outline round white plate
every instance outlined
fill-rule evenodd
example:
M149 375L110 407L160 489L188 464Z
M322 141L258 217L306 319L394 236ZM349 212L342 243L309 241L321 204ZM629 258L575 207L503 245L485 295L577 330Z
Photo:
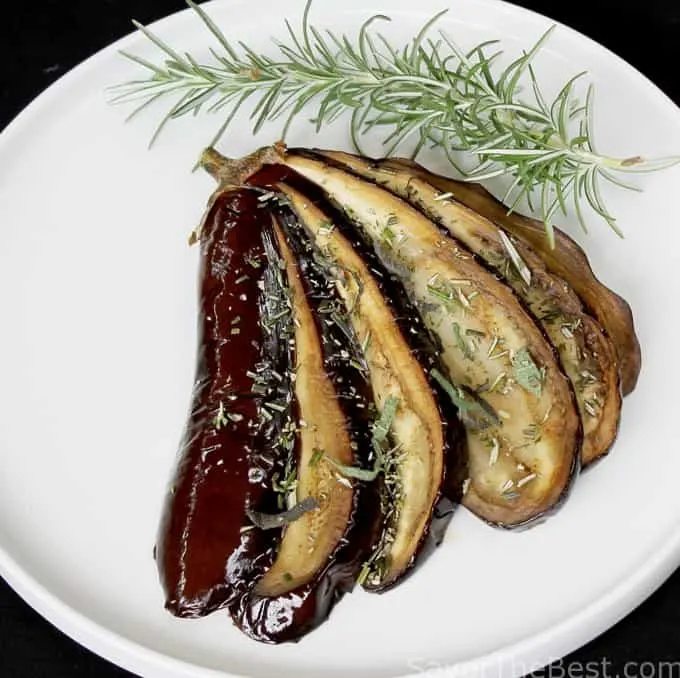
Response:
M200 621L179 621L166 613L151 554L161 502L186 413L194 367L196 252L185 244L213 186L209 177L189 171L219 120L190 118L171 125L153 152L145 148L160 110L123 125L125 110L107 105L104 89L138 73L116 53L120 47L156 60L159 54L137 34L101 52L56 83L7 128L0 139L0 228L0 306L5 320L0 345L0 573L37 610L75 639L120 665L146 677L231 676L317 678L393 678L401 675L515 677L554 660L594 637L640 603L680 563L680 459L676 434L678 299L677 169L641 178L644 194L606 191L627 237L622 242L598 222L584 241L597 273L632 304L644 353L644 367L637 391L626 400L619 439L610 457L580 478L564 509L542 526L519 534L493 530L459 510L443 544L414 577L386 596L355 593L341 603L328 623L296 645L264 647L238 633L222 612ZM595 43L560 25L536 64L539 80L554 91L572 74L586 68L597 87L595 133L601 148L616 156L680 153L680 116L677 108L640 74ZM538 15L491 0L454 0L442 26L464 46L488 38L501 38L509 55L517 55L541 35L550 23ZM373 12L389 12L395 21L385 31L400 43L447 2L436 0L370 2L345 0L313 6L314 24L350 31ZM210 11L229 36L267 50L269 36L283 36L283 18L299 22L303 0L246 0L210 5ZM192 13L182 11L153 27L169 43L204 57L211 39ZM222 141L221 150L238 155L277 138L278 127L268 127L254 140L243 117ZM317 135L304 123L292 129L290 144L350 147L344 122Z

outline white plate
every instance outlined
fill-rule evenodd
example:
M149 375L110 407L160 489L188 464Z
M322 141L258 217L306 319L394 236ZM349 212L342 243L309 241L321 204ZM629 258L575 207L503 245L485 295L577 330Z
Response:
M134 35L88 60L39 97L2 135L0 178L0 307L6 320L0 350L0 572L29 603L64 631L98 653L143 676L205 676L383 678L410 675L451 676L520 675L564 655L614 623L657 587L680 561L680 459L676 435L678 299L676 205L679 170L644 177L645 193L607 192L628 239L620 241L598 223L585 242L597 272L633 305L644 354L644 367L637 391L626 402L619 441L610 457L580 479L563 511L538 528L517 535L493 530L459 510L444 543L415 576L387 596L355 593L338 606L330 622L298 644L272 648L254 643L232 628L225 613L199 621L178 621L165 612L151 553L161 502L185 416L194 365L196 252L186 246L186 235L196 223L213 184L207 176L188 172L217 121L185 120L170 126L154 152L145 149L155 119L150 114L124 126L124 110L107 106L103 88L136 74L115 52L121 47L156 59L155 51ZM567 28L559 27L537 64L540 81L556 88L577 70L588 69L597 86L596 135L601 147L618 156L680 152L680 116L676 107L646 79L609 52ZM535 14L490 0L456 0L443 24L464 46L489 37L501 38L512 55L533 43L550 23ZM374 11L388 11L395 20L388 32L399 42L446 3L441 0L367 2L345 0L313 7L314 23L350 30ZM229 35L266 48L269 35L282 35L283 17L300 18L302 0L250 0L212 5L210 10ZM209 37L194 16L185 11L154 26L171 44L205 55ZM244 121L232 127L221 149L239 155L276 138L278 128L267 128L254 141ZM291 144L348 147L343 123L317 136L305 123L292 130Z

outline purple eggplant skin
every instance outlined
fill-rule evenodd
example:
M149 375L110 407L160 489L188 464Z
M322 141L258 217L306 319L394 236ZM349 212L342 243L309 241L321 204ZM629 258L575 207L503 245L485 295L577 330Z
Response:
M166 498L157 538L156 559L168 611L179 617L201 617L234 601L271 562L277 530L266 532L246 528L251 524L244 511L249 508L265 512L276 512L276 497L271 488L271 477L279 463L275 445L284 416L260 417L264 395L252 392L256 373L261 386L273 381L271 370L285 376L290 356L283 324L266 334L262 320L276 296L271 293L273 275L265 254L265 240L271 237L269 216L257 207L257 196L252 190L216 194L204 220L200 241L199 345L191 407L181 447L178 464ZM281 402L286 409L291 406L284 387Z
M355 587L357 577L380 528L380 497L374 484L352 480L353 493L350 517L343 536L321 570L307 583L281 595L267 596L257 594L258 582L254 579L250 590L239 597L229 608L233 620L245 634L258 641L273 644L298 641L325 621L338 601ZM330 306L339 307L341 303L323 277L301 238L301 232L293 220L280 218L278 222L294 256L305 299L313 313L324 361L324 370L332 383L346 421L346 429L353 444L357 464L367 465L369 460L366 454L370 448L370 392L364 378L350 363L355 356L349 328L336 322L328 322Z

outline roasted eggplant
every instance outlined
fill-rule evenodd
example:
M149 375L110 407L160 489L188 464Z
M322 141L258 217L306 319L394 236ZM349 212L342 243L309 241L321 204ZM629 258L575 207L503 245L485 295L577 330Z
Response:
M579 298L561 278L549 272L541 259L522 241L506 233L492 222L437 189L427 181L427 173L410 164L404 165L392 160L376 161L337 151L320 151L319 155L379 184L413 205L467 247L486 266L510 286L542 328L557 351L564 371L570 379L577 397L584 435L581 458L584 465L604 455L610 448L616 437L620 415L621 399L615 349L594 319L585 312Z
M156 556L168 610L179 617L200 617L237 599L269 564L272 555L273 535L250 530L247 509L268 512L276 509L276 498L271 489L271 478L278 465L278 452L275 443L281 433L284 415L291 405L288 397L271 398L280 388L274 375L288 373L287 306L265 253L265 240L271 236L267 214L257 210L256 196L248 191L215 193L201 228L201 251L199 351L191 410L181 447L179 463L166 500L157 541ZM277 404L277 410L264 419L262 413L266 398ZM262 319L273 318L271 332L265 334Z
M396 583L413 565L428 537L431 522L435 516L450 515L451 511L440 491L446 472L449 468L450 486L460 488L464 476L458 470L463 461L454 420L449 427L442 421L437 396L398 325L397 321L368 266L342 234L337 223L299 192L285 183L277 186L287 199L326 265L326 269L344 302L348 319L361 347L361 360L365 367L377 409L384 413L393 402L393 409L386 433L390 443L383 462L384 525L380 537L360 577L362 584L371 590L382 590Z
M530 246L544 263L548 270L563 278L580 297L589 313L593 315L612 341L616 350L623 394L627 395L634 390L641 367L641 350L635 331L633 315L627 302L597 279L582 248L564 232L554 228L555 248L549 246L542 223L515 212L508 214L508 209L480 185L456 181L427 172L426 179L444 193L449 193L459 202L492 221ZM423 168L405 159L398 159L401 166L410 166L422 173Z
M402 280L413 303L418 307L427 327L440 344L442 365L452 395L463 410L473 409L472 402L487 415L464 419L466 424L471 483L464 499L466 506L489 522L508 527L526 524L554 508L566 492L577 465L581 444L581 427L571 386L558 364L551 346L508 288L477 264L463 245L443 236L435 225L406 202L378 186L320 160L288 152L279 161L321 188L332 201L371 243L385 265Z
M295 353L294 388L297 417L288 430L297 442L285 488L293 508L312 501L317 507L301 515L285 526L272 566L255 582L251 591L229 608L233 619L245 633L263 642L295 641L326 619L335 603L354 586L358 573L376 533L379 508L378 494L361 482L345 477L337 469L353 467L370 436L367 391L360 376L346 365L343 350L336 345L345 337L340 328L321 321L326 304L334 308L338 300L314 272L309 262L301 262L292 245L292 234L277 223L274 227L281 259L282 275L286 276L294 328Z
M219 183L193 240L201 246L199 348L192 403L175 475L168 492L155 550L168 610L180 617L197 617L225 607L238 627L253 639L273 643L298 640L325 620L338 600L357 585L380 593L403 580L442 537L456 503L461 502L490 524L511 528L533 523L555 509L566 496L579 465L603 456L615 439L621 404L619 381L630 391L639 372L640 356L629 307L595 279L580 248L558 231L556 252L545 247L543 229L524 217L510 216L489 195L475 187L439 177L408 160L372 160L334 151L289 151L279 143L236 161L207 148L201 164Z

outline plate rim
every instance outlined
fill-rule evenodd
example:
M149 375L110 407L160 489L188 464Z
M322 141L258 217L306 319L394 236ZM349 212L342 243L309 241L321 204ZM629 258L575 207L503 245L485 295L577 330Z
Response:
M457 664L447 663L411 673L401 674L393 678L432 678L444 676L488 678L489 674L504 678L516 678L561 659L606 631L631 612L664 583L680 564L680 523L643 562L625 578L582 609L539 633ZM143 671L144 678L187 678L251 678L246 675L201 666L160 652L113 631L72 607L22 568L0 542L0 575L21 598L46 620L79 644L116 665L132 672ZM138 37L138 31L133 30L89 56L61 76L29 102L0 132L0 152L66 87ZM612 50L579 31L545 14L502 0L474 0L477 4L504 8L506 12L541 23L554 24L561 30L607 56L645 85L649 97L655 96L657 106L670 107L677 116L680 107L652 80ZM192 12L191 8L184 8L159 18L147 26L152 29L166 28ZM230 12L249 0L210 0L209 5L229 5Z

